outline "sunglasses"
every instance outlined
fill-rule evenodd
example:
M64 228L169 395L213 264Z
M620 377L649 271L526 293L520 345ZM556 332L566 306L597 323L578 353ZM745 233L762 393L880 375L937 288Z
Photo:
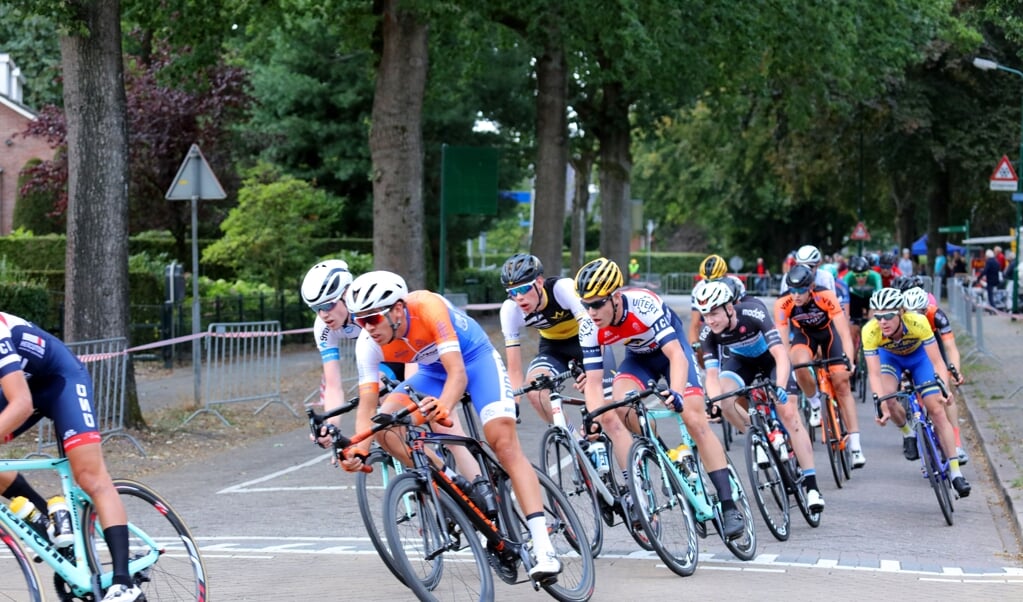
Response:
M339 300L334 300L336 301L322 303L320 304L310 306L313 312L318 314L320 312L328 312L332 310L339 302Z
M600 308L604 306L610 299L610 297L604 297L604 298L591 301L581 301L582 306L587 309L591 309L595 310Z
M517 296L521 296L527 294L533 287L536 281L534 281L514 287L506 289L509 298L513 298Z
M353 321L362 328L366 328L368 326L378 326L385 318L386 314L390 311L391 307L389 307L379 311L360 316L354 316Z
M808 287L790 287L789 289L792 293L793 294L804 294L808 292L809 292L810 288Z
M875 313L874 317L879 320L887 321L891 320L895 318L899 315L899 312L895 312Z

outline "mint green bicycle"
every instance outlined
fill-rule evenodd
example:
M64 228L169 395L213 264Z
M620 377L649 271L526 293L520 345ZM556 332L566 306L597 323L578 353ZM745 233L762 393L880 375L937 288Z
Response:
M101 600L103 591L111 586L112 567L96 509L86 493L74 482L69 461L64 457L57 458L0 460L0 471L53 471L59 477L62 493L69 507L74 531L74 543L65 549L59 549L17 516L4 504L0 504L0 585L0 601L22 601L39 602L44 599L43 588L30 560L30 554L54 570L53 583L59 601L65 602ZM129 572L148 601L185 601L205 602L208 598L206 571L197 544L179 515L153 490L141 483L115 478L114 483L129 519Z

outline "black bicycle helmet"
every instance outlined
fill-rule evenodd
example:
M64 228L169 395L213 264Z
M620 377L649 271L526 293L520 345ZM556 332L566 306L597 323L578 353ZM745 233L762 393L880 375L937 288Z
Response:
M895 265L896 261L895 255L890 252L886 252L881 255L879 259L878 264L882 269L891 269Z
M857 273L868 271L870 267L869 261L865 258L861 256L856 256L851 259L849 263L849 268L852 272Z
M806 265L798 264L800 265L793 266L785 276L786 284L790 288L809 288L814 282L815 277L811 268Z
M541 262L536 256L529 254L515 254L506 261L502 267L500 278L503 286L508 287L518 284L530 282L534 280L539 276L543 275L543 267Z

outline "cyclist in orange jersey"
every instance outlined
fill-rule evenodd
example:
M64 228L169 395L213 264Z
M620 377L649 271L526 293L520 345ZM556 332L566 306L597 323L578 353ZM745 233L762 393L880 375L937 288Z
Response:
M345 296L345 302L355 321L363 330L356 343L360 403L356 419L359 432L369 429L379 401L377 382L380 364L386 361L419 364L416 373L401 383L383 402L379 411L392 412L410 404L405 385L424 395L420 410L422 421L446 423L449 415L467 391L480 419L485 437L510 478L531 534L536 563L530 570L530 577L537 581L547 579L561 573L561 566L549 537L538 480L531 464L522 450L516 429L516 409L505 364L478 323L454 307L439 294L424 290L409 292L402 276L386 271L372 271L355 278ZM406 447L393 436L378 436L378 441L391 455L409 463ZM352 453L341 464L346 470L355 471L362 469L362 458ZM371 440L357 444L363 454L368 454Z

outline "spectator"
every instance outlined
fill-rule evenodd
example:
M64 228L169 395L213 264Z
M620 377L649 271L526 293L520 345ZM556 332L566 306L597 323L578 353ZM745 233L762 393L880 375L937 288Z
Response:
M758 295L767 295L769 286L770 277L770 273L766 266L762 257L758 257L756 261L756 265L754 269L755 281L755 289Z
M989 248L985 253L986 259L983 270L983 274L986 284L988 299L988 303L991 307L995 307L995 293L1000 283L1002 272L994 251Z
M948 276L945 272L947 264L947 259L945 256L944 249L939 247L936 251L933 276L936 278L946 279Z
M995 257L998 262L1000 269L1004 272L1007 267L1008 263L1006 256L1003 252L1003 249L999 246L995 246L993 251Z
M898 268L902 275L906 276L910 276L914 274L914 263L911 256L910 249L906 248L903 248L901 257L898 262Z
M786 274L796 263L795 255L795 251L791 251L783 261L782 264L782 274Z
M959 274L967 274L967 265L965 259L960 251L954 251L950 272L951 277Z
M639 277L639 271L640 267L637 258L632 258L628 266L629 270L630 281L638 281Z

